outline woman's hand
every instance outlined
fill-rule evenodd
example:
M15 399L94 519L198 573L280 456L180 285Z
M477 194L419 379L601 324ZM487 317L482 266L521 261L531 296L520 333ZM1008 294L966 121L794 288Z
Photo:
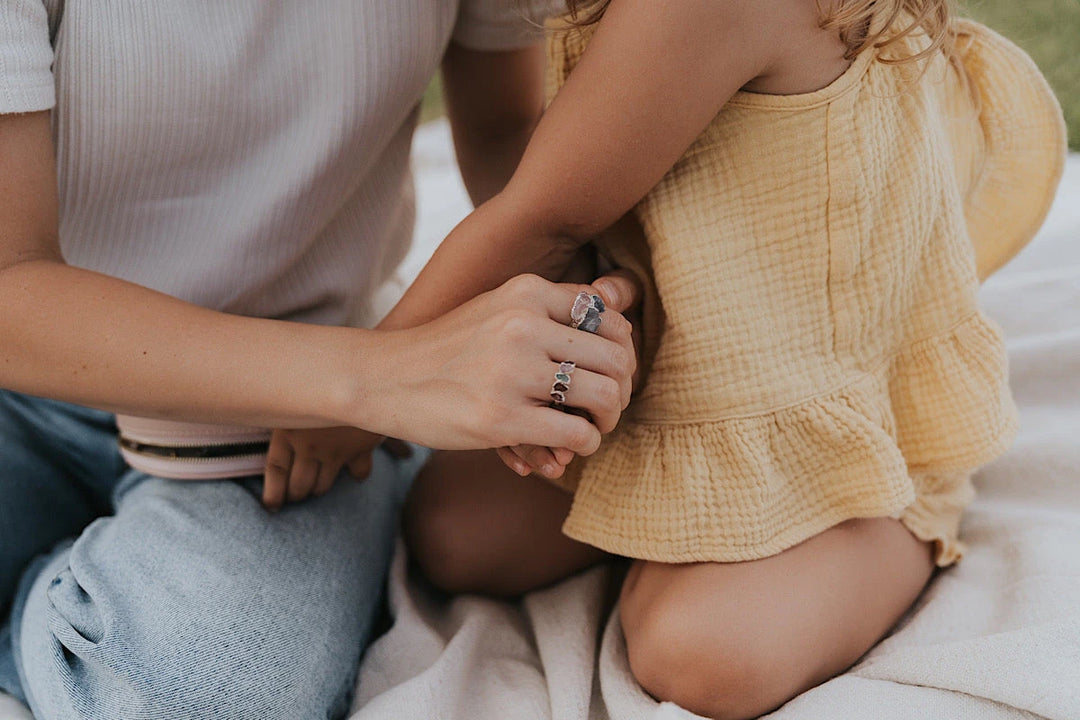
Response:
M440 449L475 449L528 444L566 449L578 455L589 455L598 448L601 434L612 430L630 399L632 376L636 365L629 324L616 310L636 300L637 289L626 277L613 277L606 292L614 300L596 336L568 327L570 307L579 291L598 293L596 287L552 283L533 275L522 275L433 321L413 329L381 333L386 360L382 375L368 379L368 399L389 410L383 432ZM550 391L560 362L573 361L577 366L566 404L586 410L592 421L551 407Z
M603 299L607 307L631 319L632 335L632 347L639 355L641 350L639 322L640 318L641 286L631 272L623 270L616 270L593 281L592 286ZM563 475L566 467L576 455L566 448L551 448L534 445L518 445L518 446L498 448L496 453L510 469L522 476L536 473L548 479L557 479ZM636 363L633 378L635 386L638 374ZM601 333L606 329L601 322Z

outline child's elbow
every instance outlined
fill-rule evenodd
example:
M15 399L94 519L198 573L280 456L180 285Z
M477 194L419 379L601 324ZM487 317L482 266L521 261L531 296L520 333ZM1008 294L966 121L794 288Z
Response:
M527 187L525 183L517 183L513 180L500 195L500 200L510 207L513 214L523 219L532 232L548 239L562 248L575 251L608 228L617 218L606 218L587 202L576 203L568 202L557 192L545 192L541 189Z

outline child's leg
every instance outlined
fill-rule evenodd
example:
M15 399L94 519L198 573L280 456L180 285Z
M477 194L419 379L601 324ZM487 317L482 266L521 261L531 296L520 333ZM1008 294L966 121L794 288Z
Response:
M606 553L569 539L561 533L561 525L570 509L572 496L538 477L521 477L506 468L493 451L436 452L415 482L405 508L404 529L411 555L431 582L447 591L512 596L546 585L603 560Z
M880 518L848 521L775 556L747 563L671 565L638 561L631 570L622 589L621 616L632 672L645 689L659 699L674 702L692 711L713 718L753 718L775 708L801 692L842 672L875 644L907 610L921 592L934 567L930 545L917 540L896 519Z

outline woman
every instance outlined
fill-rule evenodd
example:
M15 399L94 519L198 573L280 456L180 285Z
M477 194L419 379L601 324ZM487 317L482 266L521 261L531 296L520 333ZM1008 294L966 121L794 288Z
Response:
M7 0L0 11L0 338L0 579L0 688L27 700L38 718L338 717L348 709L353 673L369 632L391 546L398 501L417 464L375 451L370 476L363 484L338 482L323 496L270 515L259 504L261 477L185 484L125 464L141 456L192 461L184 423L231 424L245 428L352 426L440 448L476 448L532 443L590 453L600 441L594 424L546 406L553 355L610 377L628 391L632 359L624 320L608 312L599 337L574 332L563 323L578 288L528 279L513 282L423 327L394 333L355 329L372 323L369 299L407 250L413 208L407 162L416 103L441 59L462 169L475 201L490 195L509 177L542 105L541 51L515 0L325 2L101 3L88 0ZM162 443L124 436L120 456L114 412L139 429L147 418L174 422ZM616 311L627 306L635 290L617 276L595 284ZM611 417L622 407L580 391L568 403ZM247 442L209 452L246 458Z

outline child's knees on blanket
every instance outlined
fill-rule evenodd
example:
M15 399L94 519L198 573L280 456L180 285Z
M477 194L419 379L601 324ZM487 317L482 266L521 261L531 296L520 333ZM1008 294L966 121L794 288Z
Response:
M414 483L404 511L404 533L411 557L432 583L443 590L512 597L562 579L607 557L603 552L563 536L560 527L570 509L572 496L538 477L521 477L505 467L493 451L460 452L436 452Z
M455 503L444 503L430 493L414 493L407 502L403 522L403 530L411 558L426 578L439 589L452 593L481 592L484 588L487 570L482 564L475 549L474 528L466 509Z
M891 518L868 518L846 521L778 554L748 562L668 564L638 561L631 569L623 586L619 609L632 672L644 689L660 700L673 702L703 716L721 719L758 717L845 670L886 634L915 600L934 568L931 549Z
M620 609L631 671L642 688L659 701L671 702L700 715L721 720L755 718L784 703L792 695L772 656L775 648L762 642L753 629L734 621L725 624L730 632L715 633L719 618L703 618L690 609L684 599L668 594L642 601L629 598L625 592Z

